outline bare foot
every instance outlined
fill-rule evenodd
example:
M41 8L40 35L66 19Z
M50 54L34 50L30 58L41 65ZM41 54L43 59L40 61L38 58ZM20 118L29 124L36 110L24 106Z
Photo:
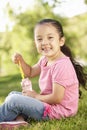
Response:
M21 116L17 116L19 117L16 117L15 121L24 121L24 118Z

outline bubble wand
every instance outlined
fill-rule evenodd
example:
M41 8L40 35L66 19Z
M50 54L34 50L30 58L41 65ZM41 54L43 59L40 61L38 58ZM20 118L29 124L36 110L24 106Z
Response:
M20 61L19 62L19 67L22 79L26 78L24 76L24 74Z

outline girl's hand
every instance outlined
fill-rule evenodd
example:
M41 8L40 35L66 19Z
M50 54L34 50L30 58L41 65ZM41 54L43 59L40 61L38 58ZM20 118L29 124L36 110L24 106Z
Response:
M17 53L16 53L12 56L12 60L15 64L19 64L19 60L21 63L23 60L23 58L21 54Z
M22 90L22 95L27 96L31 96L29 97L37 98L35 97L39 94L35 91L33 89L32 91L28 90Z

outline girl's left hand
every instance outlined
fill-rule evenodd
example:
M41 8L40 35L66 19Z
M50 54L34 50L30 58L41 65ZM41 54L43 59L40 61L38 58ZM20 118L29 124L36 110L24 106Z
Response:
M27 90L22 90L22 95L27 96L29 96L35 98L38 94L36 91L32 90L33 91Z

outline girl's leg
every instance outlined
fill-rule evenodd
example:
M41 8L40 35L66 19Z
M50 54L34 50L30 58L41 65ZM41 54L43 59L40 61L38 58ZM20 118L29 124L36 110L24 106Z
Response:
M20 115L16 117L15 121L24 121L24 119L23 115ZM14 91L13 91L9 93L9 95L14 94L21 94L22 96L22 92Z
M30 117L37 120L41 120L43 116L44 109L44 105L43 102L40 101L31 97L21 95L21 94L18 93L14 94L16 93L12 94L12 92L6 99L3 105L1 106L0 107L0 122L3 121L11 121L15 119L16 119L16 117L23 114L25 116L29 118Z

